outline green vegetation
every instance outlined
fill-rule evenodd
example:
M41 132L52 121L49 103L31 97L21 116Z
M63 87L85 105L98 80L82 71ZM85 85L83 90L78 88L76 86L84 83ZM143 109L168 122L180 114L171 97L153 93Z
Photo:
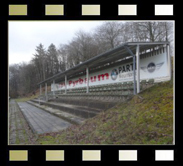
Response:
M139 96L134 96L133 98L126 102L119 104L113 108L94 117L88 120L82 125L74 125L67 129L59 133L56 133L40 135L37 141L40 144L172 144L173 142L173 80L163 83L159 83L152 87L147 89L139 94Z
M30 96L26 97L23 97L15 99L16 102L25 102L33 99L39 96L38 95L38 94Z

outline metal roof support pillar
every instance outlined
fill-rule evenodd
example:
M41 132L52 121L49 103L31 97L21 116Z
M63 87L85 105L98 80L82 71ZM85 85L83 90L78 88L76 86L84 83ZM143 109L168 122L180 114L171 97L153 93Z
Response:
M86 70L86 74L87 82L86 93L89 93L89 68L87 66Z
M167 61L168 65L168 71L169 69L168 73L169 71L169 76L171 80L171 59L170 52L170 48L169 44L166 45L167 55L167 59L168 63Z
M45 91L46 103L48 101L47 90L47 83L45 83Z
M65 75L65 94L67 94L67 75Z
M53 80L53 95L55 99L55 80Z
M132 57L133 55L133 75L134 85L134 89L133 87L134 91L134 95L138 94L137 93L136 88L136 76L135 72L136 64L136 57L130 49L126 46L123 47L131 54Z
M136 50L136 56L137 60L136 58L137 72L137 95L140 91L140 63L139 50L139 45L137 45Z
M134 85L134 89L133 87L134 91L134 95L136 95L137 94L136 89L136 75L135 70L136 66L135 68L136 64L136 56L133 56L133 75Z

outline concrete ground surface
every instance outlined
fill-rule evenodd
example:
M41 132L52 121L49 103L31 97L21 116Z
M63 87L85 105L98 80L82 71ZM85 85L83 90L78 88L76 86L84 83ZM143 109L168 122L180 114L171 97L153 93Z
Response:
M20 109L30 126L33 131L38 134L48 133L53 132L58 132L69 127L71 124L68 122L47 112L43 110L25 102L18 102Z
M41 105L35 102L29 101L26 102L28 103L39 108L44 110L51 114L52 114L61 118L62 119L63 119L73 124L82 124L85 120L85 119L74 115L60 110L59 109L55 109L51 107L47 106L43 104L41 104Z

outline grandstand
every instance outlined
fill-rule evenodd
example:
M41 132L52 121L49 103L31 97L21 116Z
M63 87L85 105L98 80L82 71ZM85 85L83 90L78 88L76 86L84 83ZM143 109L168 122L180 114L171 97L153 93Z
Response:
M122 102L139 93L143 90L153 85L157 82L166 81L171 79L171 70L169 48L169 42L128 42L108 51L94 57L63 72L57 74L39 83L40 89L40 95L38 99L33 100L33 101L60 109L67 112L86 118L92 117L105 110L113 106L118 102ZM47 85L51 85L51 92L47 91ZM42 92L42 88L45 84L45 93Z

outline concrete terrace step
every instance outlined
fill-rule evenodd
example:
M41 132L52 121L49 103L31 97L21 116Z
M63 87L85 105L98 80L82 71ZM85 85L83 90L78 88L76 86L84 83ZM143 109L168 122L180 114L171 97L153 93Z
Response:
M55 109L59 109L60 110L74 115L77 116L84 118L90 118L95 116L104 110L101 109L85 107L87 106L81 106L68 104L55 102L50 102L40 101L40 104L43 104L47 106L51 107ZM39 100L34 100L36 99L30 101L34 102L39 103Z
M28 101L26 102L37 107L45 111L49 112L49 113L61 118L62 119L63 119L73 124L82 124L86 119L79 117L69 113L64 112L58 109L55 109L51 107L49 107L45 105L39 105L38 103L30 101Z
M110 102L108 101L94 100L85 98L81 99L73 98L70 97L70 98L63 97L61 98L52 99L49 101L53 102L51 101L58 103L62 103L74 105L79 106L85 107L84 106L88 109L92 109L96 110L95 109L100 111L101 110L105 110L110 108L114 106L115 105L116 105L115 99L113 102L111 100Z

